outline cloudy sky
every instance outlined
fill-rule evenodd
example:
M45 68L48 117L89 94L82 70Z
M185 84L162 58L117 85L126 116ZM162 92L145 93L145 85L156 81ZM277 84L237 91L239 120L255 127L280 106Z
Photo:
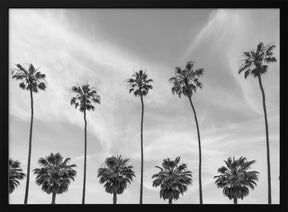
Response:
M249 160L257 160L253 168L261 173L257 187L243 200L239 200L239 204L267 204L267 181L265 131L262 102L258 81L252 78L246 80L237 73L243 51L255 48L259 41L276 44L275 55L279 59L279 9L242 9L236 10L182 9L9 9L9 65L12 70L16 63L27 64L32 63L47 75L48 89L34 96L34 120L31 169L38 167L37 160L51 153L61 152L64 157L70 157L77 166L77 176L75 181L70 184L69 191L56 197L56 203L80 204L82 196L84 142L83 137L83 114L70 105L71 94L69 89L77 83L82 84L87 82L97 88L102 100L93 112L88 112L88 145L86 203L112 203L112 195L107 194L97 178L97 170L108 156L120 154L130 158L137 176L133 182L118 198L118 203L130 203L135 204L139 203L140 177L140 129L141 107L140 99L128 94L128 87L125 81L137 70L144 69L154 81L154 89L144 99L145 106L144 123L144 203L160 204L165 203L159 196L159 189L152 187L152 175L158 170L153 166L161 164L165 157L175 158L178 154L192 172L193 182L186 193L174 203L199 203L198 177L198 148L197 133L193 114L187 98L179 98L171 94L171 86L167 81L173 75L176 66L184 67L188 60L195 61L195 68L205 68L205 73L201 79L204 86L193 98L199 121L202 146L202 164L203 202L209 204L229 204L233 203L215 185L213 176L217 175L217 170L229 156L245 156ZM11 78L10 71L9 84L9 154L12 159L20 161L26 173L27 164L30 114L30 100L29 93L19 88L18 82ZM272 202L279 205L279 62L270 65L269 72L262 78L266 94L270 139L272 186ZM51 203L51 196L46 194L35 183L35 176L31 175L29 199L28 203L47 204ZM10 203L19 204L24 203L25 179L10 196Z

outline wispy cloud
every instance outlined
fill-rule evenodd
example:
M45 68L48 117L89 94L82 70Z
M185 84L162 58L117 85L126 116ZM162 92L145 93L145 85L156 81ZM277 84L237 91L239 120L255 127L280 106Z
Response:
M56 201L60 203L80 203L83 172L84 121L82 114L70 105L71 92L70 88L77 83L89 83L96 88L101 97L101 104L96 106L94 112L88 112L88 144L87 203L112 203L112 198L99 183L97 177L97 170L108 156L119 153L130 158L137 176L134 181L119 199L119 203L138 203L140 183L140 132L141 104L139 99L129 94L126 80L137 70L141 68L147 70L148 76L154 80L154 88L144 99L145 106L144 123L144 203L165 203L159 197L159 190L152 187L152 175L158 170L153 166L162 164L163 158L181 156L181 160L187 164L193 175L193 183L186 194L175 203L198 203L198 147L195 121L187 98L172 95L168 79L173 75L175 66L183 67L188 60L194 60L196 67L203 67L205 71L201 80L205 86L193 96L200 127L203 157L203 192L205 203L231 203L214 184L213 177L228 156L246 156L257 161L255 168L262 174L257 187L242 203L266 203L266 194L265 137L261 97L259 87L255 79L245 79L237 73L242 51L255 47L258 41L275 42L277 47L275 53L279 59L279 10L214 10L209 15L207 11L192 13L200 17L199 22L187 19L188 13L174 13L170 11L174 21L169 19L169 10L163 19L155 13L150 13L149 20L155 20L155 26L162 25L154 34L158 38L163 37L162 41L140 42L150 40L153 36L146 37L126 24L111 29L111 23L124 21L130 15L129 10L115 11L118 15L110 16L111 22L106 20L107 14L92 10L78 10L10 9L9 65L12 69L16 63L32 63L47 75L48 86L46 91L37 93L34 98L35 116L32 156L32 168L37 167L37 158L58 150L66 157L70 157L77 166L77 178L71 185L68 192L58 197ZM30 110L29 93L19 89L17 82L10 78L9 91L9 139L10 155L22 161L24 170L26 165ZM271 145L272 183L273 203L279 203L279 85L279 63L273 65L263 80L266 93ZM50 197L32 182L30 203L50 203ZM11 197L12 203L23 203L24 181ZM146 23L143 14L133 14L134 20L143 23L141 31L149 31L150 25ZM130 44L124 36L130 33L140 36ZM184 33L183 39L188 41L188 45L181 39L174 39ZM171 51L160 57L161 50ZM150 50L157 47L157 51L153 56ZM84 17L84 13L87 20L94 20L88 23ZM181 57L179 64L174 64ZM149 47L150 43L156 44ZM170 59L175 54L175 59Z

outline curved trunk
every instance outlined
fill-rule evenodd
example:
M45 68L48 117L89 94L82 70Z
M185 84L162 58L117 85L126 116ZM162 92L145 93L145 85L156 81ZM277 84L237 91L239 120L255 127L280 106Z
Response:
M25 193L24 204L27 204L28 202L29 185L30 175L30 164L31 160L32 144L32 137L33 121L34 112L33 103L33 93L31 87L30 89L31 106L31 116L30 127L29 142L28 159L27 171L26 178L26 186Z
M56 193L54 191L52 194L52 200L51 204L55 204L56 197Z
M237 204L237 198L234 198L233 201L234 204Z
M82 204L85 204L85 199L86 183L86 164L87 148L87 125L86 114L86 110L84 110L84 120L85 124L84 129L84 170L83 185L82 201Z
M261 79L261 75L260 74L258 75L259 85L261 90L263 103L264 117L265 121L266 139L267 158L267 166L268 184L268 204L271 204L272 199L271 196L271 179L270 162L270 157L269 140L268 124L266 108L265 97L265 93L263 88Z
M191 97L188 97L189 101L193 111L196 124L198 139L199 155L199 192L200 204L204 203L203 202L202 195L202 182L201 171L202 159L201 146L200 133L199 129L198 122L195 109L194 108Z
M144 108L143 97L141 94L141 103L142 107L141 120L141 175L140 190L140 204L142 204L143 200L143 162L144 158L143 153L143 124Z
M169 199L169 204L172 204L172 199Z

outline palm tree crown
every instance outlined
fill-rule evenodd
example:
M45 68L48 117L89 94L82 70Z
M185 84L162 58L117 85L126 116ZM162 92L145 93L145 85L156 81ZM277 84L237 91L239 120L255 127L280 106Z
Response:
M45 90L46 88L46 80L45 82L46 75L41 73L37 67L37 69L31 64L30 64L27 69L25 66L19 64L15 65L19 68L17 69L12 71L12 78L14 78L21 81L19 85L21 89L31 90L36 93L39 91L37 90Z
M202 84L199 80L199 76L203 75L204 69L202 68L194 70L193 67L194 67L194 63L192 61L188 61L186 65L185 69L182 70L180 67L176 67L175 70L175 76L171 77L168 81L173 84L173 86L171 90L173 94L177 94L180 98L182 94L186 96L191 98L194 92L195 94L197 87L202 88Z
M122 194L127 187L127 184L132 182L133 178L135 174L133 170L133 166L128 166L127 164L129 160L124 158L120 155L120 156L116 155L118 156L114 156L106 158L105 162L103 166L104 167L99 168L98 171L99 183L104 184L105 190L108 193L116 195L117 194ZM115 200L114 204L115 202L116 204L116 198Z
M9 193L12 193L20 184L19 180L23 180L26 175L24 174L22 169L20 165L20 162L16 160L16 161L9 159L9 169L8 173L9 177L8 186Z
M144 96L148 94L149 89L151 89L153 88L151 84L150 83L154 80L146 78L148 77L146 73L141 70L139 72L135 72L132 76L133 77L127 80L127 81L130 87L129 93L133 92L136 97L139 96Z
M45 157L46 158L41 157L38 161L38 162L41 167L42 168L35 168L33 171L36 176L36 184L42 186L42 190L49 194L51 193L56 195L57 194L61 194L67 191L72 179L74 181L77 172L73 168L77 166L75 164L71 164L69 163L71 159L69 158L64 159L60 153L56 153L56 154L51 153L50 155Z
M164 200L168 199L170 204L171 204L173 199L177 200L178 199L180 194L184 195L184 193L187 189L188 185L192 183L192 175L191 171L187 171L187 166L185 163L181 164L179 164L180 160L180 157L176 157L176 159L172 160L169 158L163 160L162 167L156 166L156 167L160 169L159 173L155 174L152 176L153 182L153 187L157 187L160 186L160 198L163 198Z
M92 110L96 109L95 108L93 104L93 103L97 103L100 104L100 97L97 93L96 89L95 88L91 88L90 89L89 84L85 84L81 86L77 85L72 87L72 92L76 94L76 96L71 99L70 104L75 106L76 110L79 106L79 110L82 112Z
M273 56L273 52L272 52L275 47L275 45L266 45L265 46L263 42L261 42L257 45L257 49L244 52L243 55L244 57L242 61L243 62L239 69L239 74L244 71L244 75L245 79L251 74L252 76L256 77L263 74L267 72L268 68L267 64L272 62L276 62L276 58Z
M244 157L240 157L237 161L233 156L233 161L230 156L225 163L227 167L223 166L218 169L219 175L213 177L217 179L215 182L218 188L223 188L223 194L227 196L230 199L234 199L234 203L237 204L237 199L241 198L242 199L249 194L249 188L254 189L257 183L258 177L259 172L255 171L248 171L251 167L251 165L255 163L255 160L249 161Z

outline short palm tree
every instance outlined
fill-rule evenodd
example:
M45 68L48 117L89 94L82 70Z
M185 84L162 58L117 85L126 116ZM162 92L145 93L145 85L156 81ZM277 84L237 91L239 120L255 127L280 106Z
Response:
M128 166L128 164L127 164L129 160L117 155L117 156L108 157L105 161L104 166L98 169L98 177L100 178L99 183L104 184L105 190L108 193L113 194L113 204L117 204L117 194L122 194L127 187L127 184L132 182L133 178L135 175L133 170L133 166Z
M202 88L202 84L199 80L199 76L203 75L204 69L202 68L193 70L194 64L192 61L188 61L184 70L179 67L176 67L175 74L176 75L169 79L169 82L173 84L173 86L171 90L173 94L177 94L181 99L181 95L182 95L186 96L189 100L191 107L193 111L196 124L198 138L199 156L199 192L200 204L204 203L203 202L202 193L202 182L201 171L202 161L201 146L200 133L196 112L194 106L192 102L192 97L195 93L197 89L198 88Z
M243 72L244 72L244 75L245 79L250 75L258 79L259 84L262 95L263 106L265 123L266 135L266 142L267 160L267 164L268 186L268 204L271 204L272 199L271 194L271 182L270 159L269 136L269 135L267 115L266 108L265 98L265 94L262 83L261 75L265 74L268 70L268 64L274 62L276 62L276 58L273 55L273 50L275 47L275 45L266 45L265 46L263 42L260 42L257 46L256 50L252 50L244 52L243 55L244 56L243 61L239 69L239 74Z
M169 158L163 160L162 167L156 166L156 167L160 169L159 173L155 174L152 176L153 182L153 187L157 187L160 186L160 198L163 198L164 200L168 199L169 204L172 204L172 200L176 200L179 199L179 195L182 194L182 195L187 191L188 185L192 183L192 175L191 171L187 171L187 165L184 163L179 165L180 161L180 157L176 157L176 159L172 160Z
M16 161L9 159L9 164L8 177L9 175L8 184L8 188L9 194L13 192L20 184L19 180L23 180L26 175L24 174L22 169L20 165L20 162L16 160Z
M72 92L76 95L71 99L70 104L75 106L76 110L79 107L80 112L83 112L84 116L84 125L85 123L84 130L84 170L83 187L82 200L82 204L85 204L85 200L86 182L86 167L87 147L87 128L86 111L90 110L94 111L95 108L93 104L100 104L100 97L97 93L96 89L94 88L90 88L90 84L85 84L81 86L77 85L72 87Z
M32 148L32 140L33 118L34 114L33 101L33 92L36 93L40 90L45 90L46 88L46 80L45 82L46 75L41 73L37 67L37 69L31 64L30 64L27 69L24 65L17 64L17 69L13 70L12 74L12 78L16 78L15 79L20 81L20 85L19 83L20 88L25 89L23 90L28 90L30 94L31 104L31 115L30 128L29 141L28 162L27 169L26 186L25 193L24 204L27 204L28 200L29 187L30 173L30 167Z
M40 186L45 193L52 194L52 203L50 204L55 204L56 196L57 194L61 194L67 191L72 179L74 181L77 172L74 170L75 164L71 164L69 163L71 159L69 158L64 159L60 153L55 154L51 153L51 154L45 157L46 158L41 157L38 162L41 168L35 168L33 171L36 176L36 184Z
M223 194L231 200L232 198L235 204L237 204L237 199L241 198L242 199L249 194L249 188L254 189L257 183L258 177L259 172L255 171L248 171L251 167L251 165L255 163L255 160L249 161L244 157L240 157L237 161L233 156L233 160L230 156L225 163L227 167L223 166L218 169L219 175L213 177L217 179L215 182L218 188L223 188Z
M140 71L134 73L132 76L127 82L130 88L129 93L134 92L132 93L136 96L134 97L140 97L141 101L142 108L141 119L141 170L140 189L140 204L142 204L143 200L143 163L144 159L143 148L143 123L144 111L144 107L143 96L145 96L147 95L149 90L153 88L151 84L153 81L152 79L148 79L148 76L145 71L144 73L142 70L138 70Z

